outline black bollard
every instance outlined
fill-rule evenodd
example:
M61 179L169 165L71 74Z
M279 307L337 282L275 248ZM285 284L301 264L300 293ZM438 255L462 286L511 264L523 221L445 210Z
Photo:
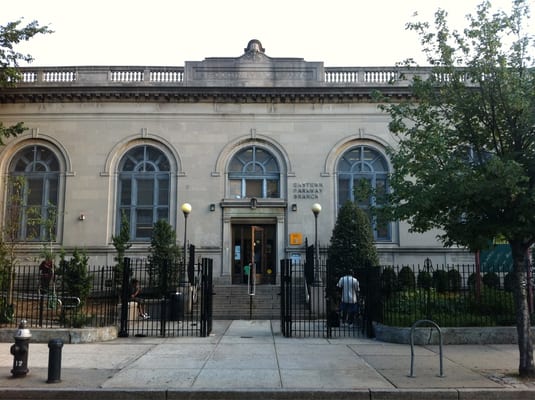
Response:
M51 339L48 344L49 350L48 376L47 383L57 383L61 382L61 365L62 351L63 343L61 339Z

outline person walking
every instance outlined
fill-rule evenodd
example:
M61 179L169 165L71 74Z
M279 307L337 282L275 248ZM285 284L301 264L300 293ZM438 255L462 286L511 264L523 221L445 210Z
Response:
M342 323L351 326L353 323L358 310L359 282L350 272L340 278L336 286L341 289L341 302L340 307Z

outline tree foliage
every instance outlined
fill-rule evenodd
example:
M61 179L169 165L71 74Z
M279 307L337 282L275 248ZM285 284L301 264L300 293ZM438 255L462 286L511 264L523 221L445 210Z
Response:
M511 244L515 272L517 278L515 296L519 337L521 375L535 375L527 298L527 250L535 241L535 112L535 68L529 52L533 52L533 38L524 32L529 14L529 9L525 0L514 0L510 12L492 10L490 2L484 1L477 8L475 15L467 16L468 26L461 32L449 29L445 11L436 11L434 27L427 23L409 23L407 28L417 32L432 69L427 76L415 75L411 83L412 96L407 101L381 105L391 116L390 130L397 136L398 144L391 154L394 171L391 178L392 194L392 217L409 221L414 231L423 232L436 228L443 229L442 240L446 246L461 245L473 250L483 249L494 237L503 236Z
M18 68L20 62L24 62L29 63L33 61L32 55L20 53L16 49L16 45L22 42L27 41L39 34L47 34L53 32L46 26L40 26L37 21L33 21L23 27L21 19L16 21L7 23L5 26L0 26L0 88L13 86L22 79L22 77ZM22 121L10 126L4 126L0 121L0 145L3 145L3 139L16 136L24 132L26 130Z
M349 273L354 274L361 268L375 266L379 263L372 230L368 215L355 203L348 201L340 208L328 251L327 265L328 273L330 280L327 284L329 295L335 297L336 291L335 287L337 282L340 277Z
M65 307L62 308L62 312L60 318L62 322L74 327L82 327L88 322L89 316L84 313L83 310L92 288L92 280L88 270L88 262L89 258L82 249L82 251L75 248L71 258L67 260L64 250L60 255L60 259L58 273L60 277L62 286L63 300L68 301L65 297L77 298L81 301L72 314L66 312Z
M181 252L176 242L176 233L171 225L167 221L162 219L157 221L154 225L151 240L151 245L149 251L149 274L151 278L152 284L154 284L159 295L165 295L168 290L174 288L178 285L179 265L181 257Z
M121 288L123 279L124 267L124 259L126 255L126 251L133 245L130 242L131 239L130 234L130 226L129 219L124 211L121 216L121 224L119 234L116 236L112 236L112 243L115 248L117 253L115 257L116 264L114 270L114 278L116 288Z

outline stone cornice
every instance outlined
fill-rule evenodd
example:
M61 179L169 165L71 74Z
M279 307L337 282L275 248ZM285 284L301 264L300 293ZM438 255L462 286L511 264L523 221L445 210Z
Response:
M204 102L211 103L215 102L240 103L355 103L372 101L372 93L376 90L389 97L402 99L410 96L410 89L405 86L374 86L306 87L182 87L171 87L109 86L88 87L80 86L30 86L22 85L14 88L5 88L0 91L0 103L73 103L96 102L145 102L191 103Z

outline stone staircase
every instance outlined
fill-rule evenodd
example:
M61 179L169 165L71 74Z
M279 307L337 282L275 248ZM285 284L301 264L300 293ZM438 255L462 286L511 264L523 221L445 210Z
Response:
M215 285L213 291L213 319L227 320L242 319L247 320L251 319L255 320L280 319L280 285L257 285L255 296L249 296L246 285Z

